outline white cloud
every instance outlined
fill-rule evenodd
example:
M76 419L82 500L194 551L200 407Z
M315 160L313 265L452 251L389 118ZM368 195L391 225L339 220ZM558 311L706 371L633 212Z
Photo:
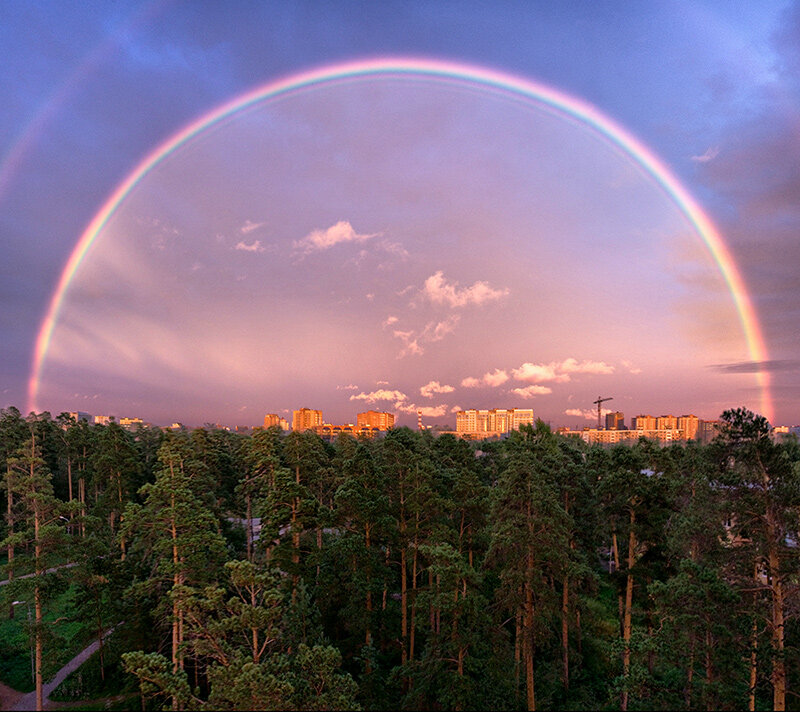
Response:
M357 233L348 221L340 221L326 229L315 229L301 240L293 242L294 247L302 249L307 253L315 251L328 249L340 243L353 242L363 242L379 235L381 233L363 234Z
M389 383L389 382L384 380L380 380L376 382L376 385L388 385Z
M570 357L564 360L558 367L563 373L578 373L601 374L612 374L614 371L614 367L604 362L585 360L579 363L576 359Z
M396 401L401 402L406 400L407 396L403 393L397 390L391 390L381 389L368 393L363 392L356 395L351 395L349 401L362 400L368 403L373 403L377 401Z
M450 410L451 413L456 413L462 410L463 410L461 406L457 405L454 405Z
M584 374L605 375L614 373L614 367L604 362L586 360L579 362L574 358L570 357L561 362L551 362L547 364L536 364L528 361L512 371L513 376L517 380L535 383L548 381L557 382L567 382L571 380L571 374Z
M491 387L497 387L509 380L509 376L506 370L496 369L493 371L487 372L481 378L471 377L464 378L461 382L461 387L474 388L483 385Z
M266 249L261 246L260 240L256 240L252 243L248 244L243 241L238 242L235 247L236 250L251 252L262 252Z
M511 389L510 392L525 398L531 398L537 395L544 395L552 393L552 389L548 387L535 384L526 387Z
M702 163L706 163L711 161L716 158L719 153L719 147L710 147L701 155L695 155L691 156L691 160L695 162Z
M345 386L338 385L336 386L336 390L358 390L358 385L349 384Z
M431 398L435 394L451 393L456 389L452 386L448 385L442 385L437 381L430 381L429 383L421 387L420 388L420 394L424 397Z
M499 386L506 382L509 378L508 373L504 370L496 369L492 372L487 372L483 377L483 382L487 385L493 387Z
M391 325L396 323L399 321L398 317L390 315L386 318L382 324L384 328Z
M266 224L265 222L257 223L252 222L248 219L240 229L241 234L248 234L253 231L258 229Z
M590 409L580 409L574 408L572 409L568 409L564 411L566 415L570 416L581 417L587 420L593 420L596 424L597 416L597 411ZM612 411L603 407L601 410L601 417L612 412Z
M477 281L472 286L459 289L458 282L448 283L440 270L426 279L421 294L434 303L446 305L452 307L463 307L471 304L480 305L486 302L499 299L509 294L509 289L494 289L486 281Z
M448 406L443 404L435 406L418 406L412 403L406 404L402 402L397 402L394 406L395 409L400 412L415 414L420 410L423 417L435 418L442 417L448 413Z
M512 369L512 374L516 380L532 382L552 381L561 382L571 380L568 374L556 374L557 363L543 364L535 364L531 362L526 362L516 369Z

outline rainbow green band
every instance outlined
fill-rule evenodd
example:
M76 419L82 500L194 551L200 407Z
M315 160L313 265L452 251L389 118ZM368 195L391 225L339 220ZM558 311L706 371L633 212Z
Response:
M741 324L751 360L759 363L767 360L767 350L757 317L743 280L725 243L710 219L664 162L628 131L588 103L563 92L520 77L466 64L425 59L402 57L364 60L325 66L268 83L244 94L195 120L148 154L110 196L83 233L68 259L48 306L37 337L28 387L28 410L35 410L42 368L65 295L74 276L90 247L128 194L155 166L195 136L224 119L259 102L317 86L346 79L366 77L403 77L455 81L536 101L564 116L572 118L595 129L612 144L620 148L660 185L693 226L710 251L732 296ZM771 421L774 415L768 372L760 371L756 375L761 392L761 412Z

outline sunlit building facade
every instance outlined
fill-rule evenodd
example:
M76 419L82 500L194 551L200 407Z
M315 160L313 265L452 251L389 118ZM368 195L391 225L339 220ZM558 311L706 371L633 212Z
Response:
M518 430L521 425L534 423L533 409L470 409L456 412L456 432L465 436L497 436Z
M271 413L264 416L264 429L276 426L285 431L289 431L289 424L287 420L279 415L277 414Z
M394 426L395 418L394 414L390 413L371 410L357 414L357 426L360 428L376 428L382 431L388 430Z
M302 432L323 425L323 420L322 411L305 408L293 411L292 430Z

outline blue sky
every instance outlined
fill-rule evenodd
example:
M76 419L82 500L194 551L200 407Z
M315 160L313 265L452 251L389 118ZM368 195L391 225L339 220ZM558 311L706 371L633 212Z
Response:
M554 424L580 425L598 392L627 414L693 411L712 418L725 407L762 404L754 371L770 370L776 423L798 423L798 286L800 5L784 2L245 3L36 3L11 1L0 5L0 95L5 109L0 115L0 405L24 406L35 336L63 267L80 235L114 189L155 146L210 109L270 80L335 62L385 56L415 56L470 63L537 81L587 101L631 131L664 160L715 221L743 274L766 338L770 363L750 364L729 298L701 245L666 198L594 135L538 110L454 87L374 81L329 87L234 118L167 162L127 200L78 273L68 295L36 406L56 411L78 409L170 421L257 424L266 412L321 406L328 421L352 420L361 407L389 408L411 424L413 410L425 406L432 422L453 422L452 407L529 406ZM307 249L314 232L346 238L328 248ZM303 357L310 339L321 348L316 359Z

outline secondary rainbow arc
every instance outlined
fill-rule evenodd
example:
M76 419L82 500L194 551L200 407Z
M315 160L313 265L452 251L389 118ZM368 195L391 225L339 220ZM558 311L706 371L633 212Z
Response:
M28 410L35 410L42 369L65 295L81 263L93 243L129 193L158 164L197 135L230 116L259 102L342 80L372 77L402 77L462 82L483 89L502 92L535 102L594 129L603 137L626 154L665 191L700 236L718 267L733 300L741 325L751 361L758 362L768 361L766 346L757 316L743 279L727 246L712 221L663 160L626 129L586 101L529 79L469 64L427 59L401 57L371 59L333 64L296 74L264 84L205 114L185 127L151 151L113 192L86 228L69 257L50 300L36 339L28 388ZM761 370L755 375L761 391L761 411L771 421L773 416L769 374Z

